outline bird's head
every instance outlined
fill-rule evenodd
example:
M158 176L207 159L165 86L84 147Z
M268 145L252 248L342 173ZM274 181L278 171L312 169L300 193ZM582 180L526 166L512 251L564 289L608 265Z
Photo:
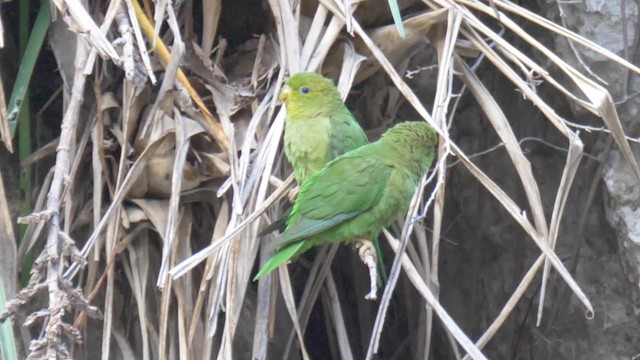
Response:
M438 143L438 134L426 121L406 121L396 125L382 135L383 141L396 143L409 144L430 150Z
M337 89L332 80L326 78L319 74L311 72L299 73L292 76L287 80L280 93L279 98L286 106L289 116L310 118L311 117L321 115L325 112L335 111L336 106L343 107L344 105Z
M408 121L396 125L385 133L379 141L384 147L388 154L392 154L398 162L403 164L420 178L428 169L432 162L438 141L438 133L426 121Z

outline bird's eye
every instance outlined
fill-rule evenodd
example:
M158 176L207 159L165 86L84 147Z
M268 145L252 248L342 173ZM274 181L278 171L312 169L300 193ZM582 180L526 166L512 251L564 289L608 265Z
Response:
M311 91L311 89L307 87L304 86L299 88L299 92L302 94L309 94Z

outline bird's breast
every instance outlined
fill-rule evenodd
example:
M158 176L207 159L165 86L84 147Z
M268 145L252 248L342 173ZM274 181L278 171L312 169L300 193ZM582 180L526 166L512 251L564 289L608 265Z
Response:
M285 153L295 172L296 179L300 185L308 177L323 167L328 161L327 156L328 152L330 129L328 119L320 119L308 120L287 121L284 137L285 149Z

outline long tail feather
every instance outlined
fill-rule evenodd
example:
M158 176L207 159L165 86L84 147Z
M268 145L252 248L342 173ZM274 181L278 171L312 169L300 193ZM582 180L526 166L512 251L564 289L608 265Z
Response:
M292 243L285 246L276 252L267 262L254 278L254 281L258 280L277 268L291 260L294 256L298 255L305 244L304 240L298 242Z

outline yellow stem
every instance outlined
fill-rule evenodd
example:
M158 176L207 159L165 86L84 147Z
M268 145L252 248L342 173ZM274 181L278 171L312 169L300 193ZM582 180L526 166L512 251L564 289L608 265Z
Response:
M214 118L205 105L193 87L192 87L183 71L179 67L177 73L177 77L186 89L194 102L203 114L210 128L210 133L224 150L228 150L230 146L229 140L225 133L219 120ZM160 38L153 41L155 36L153 23L148 19L143 10L140 6L137 0L133 0L132 3L139 23L145 35L149 38L151 43L155 43L154 49L166 65L170 60L170 53Z

